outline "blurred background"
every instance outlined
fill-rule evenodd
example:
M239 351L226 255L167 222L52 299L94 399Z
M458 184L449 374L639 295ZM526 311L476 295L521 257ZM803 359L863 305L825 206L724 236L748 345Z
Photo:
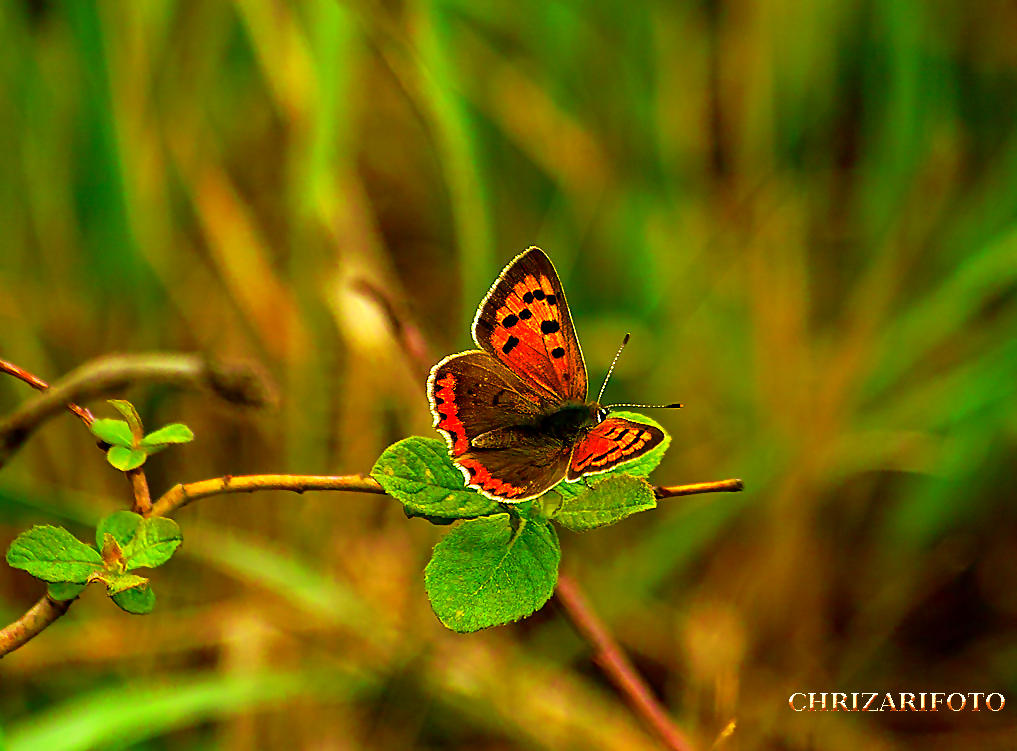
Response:
M19 2L0 3L0 355L49 380L110 352L193 351L259 363L278 388L275 408L242 412L201 394L152 385L127 391L149 426L184 420L198 439L145 465L154 494L177 482L250 472L365 473L386 444L411 434L432 435L422 380L389 322L392 313L419 328L430 360L469 347L468 321L501 266L531 243L545 248L558 265L595 384L626 330L634 334L608 391L609 401L685 401L684 411L658 414L675 439L654 480L665 485L742 476L745 493L666 500L657 510L581 536L562 531L563 560L664 702L702 750L735 720L720 749L1014 749L1014 713L796 714L786 704L792 691L973 691L1017 693L1017 480L1017 45L1017 10L1007 1L709 0L674 2L261 1ZM658 747L602 677L554 604L525 622L463 637L444 630L428 608L421 571L444 529L405 519L397 502L377 495L263 493L208 498L177 513L186 543L171 564L152 573L158 603L152 616L127 616L91 587L63 620L0 663L0 720L7 749L621 749ZM96 517L126 504L129 488L69 413L47 424L0 474L0 546L34 523L60 523L87 540ZM0 619L12 621L44 592L37 579L0 566ZM0 379L0 413L33 396L26 384Z

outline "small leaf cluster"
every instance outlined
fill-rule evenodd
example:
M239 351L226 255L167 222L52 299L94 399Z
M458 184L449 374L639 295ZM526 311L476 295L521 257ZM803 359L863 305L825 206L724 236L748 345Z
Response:
M665 440L646 455L611 470L573 483L563 482L538 499L516 504L502 504L467 487L463 475L450 460L445 441L414 436L395 443L383 452L370 473L387 492L401 502L407 517L422 517L436 524L458 524L438 543L425 570L425 587L434 612L445 626L457 632L469 632L525 618L543 606L554 592L560 559L560 545L554 523L577 533L612 524L635 513L657 507L653 489L644 478L659 464L671 441L665 430ZM663 429L657 422L639 414L619 412L619 416Z
M110 446L107 452L107 460L115 468L122 471L128 471L142 466L149 455L162 450L170 445L191 442L195 436L185 424L177 423L168 425L145 435L140 417L134 406L126 400L109 400L109 403L126 419L122 420L104 418L94 420L90 427L91 433Z
M130 511L118 511L102 519L96 531L96 547L86 544L61 527L46 525L37 525L19 535L8 549L6 559L9 564L49 583L48 595L58 601L75 599L89 583L98 582L106 586L107 593L120 608L130 613L145 614L154 609L155 595L147 578L129 572L139 568L155 568L167 562L182 542L182 536L176 523L169 518L144 518Z

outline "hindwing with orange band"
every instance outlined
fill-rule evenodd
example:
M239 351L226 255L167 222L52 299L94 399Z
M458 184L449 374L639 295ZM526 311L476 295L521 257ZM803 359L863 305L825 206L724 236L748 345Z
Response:
M567 477L568 481L575 481L584 475L607 471L622 463L638 458L660 444L664 439L664 433L654 426L638 423L620 417L608 417L588 432L576 445L569 467Z
M562 480L568 467L571 447L560 443L550 444L543 435L532 434L521 436L512 448L498 449L473 449L454 461L464 473L468 485L497 500L521 501L538 496L549 490Z
M445 437L453 462L463 474L467 484L494 498L520 500L538 495L559 482L564 476L572 448L524 426L532 422L550 406L548 398L525 384L516 374L487 352L469 351L447 357L432 369L428 382L428 393L435 426Z

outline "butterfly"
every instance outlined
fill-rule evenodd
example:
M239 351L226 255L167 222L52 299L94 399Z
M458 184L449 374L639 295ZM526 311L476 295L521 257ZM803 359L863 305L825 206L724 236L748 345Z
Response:
M453 464L461 471L468 486L497 501L515 503L539 496L563 480L574 482L584 476L604 472L646 454L665 439L660 428L609 415L610 408L588 400L587 370L560 280L547 254L532 246L508 263L480 304L472 326L472 336L479 349L449 355L431 369L426 387L435 428L445 437ZM674 405L611 405L678 407Z

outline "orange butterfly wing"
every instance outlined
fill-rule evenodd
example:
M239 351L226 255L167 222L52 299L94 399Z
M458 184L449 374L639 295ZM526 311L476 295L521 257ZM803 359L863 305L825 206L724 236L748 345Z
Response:
M619 417L608 417L588 432L575 446L566 478L570 481L574 481L585 475L608 471L618 465L642 456L665 440L663 432L654 426L638 423Z
M489 352L532 387L557 401L586 401L588 384L586 367L560 280L549 258L539 248L531 247L508 264L481 303L473 324L473 336L478 346Z

